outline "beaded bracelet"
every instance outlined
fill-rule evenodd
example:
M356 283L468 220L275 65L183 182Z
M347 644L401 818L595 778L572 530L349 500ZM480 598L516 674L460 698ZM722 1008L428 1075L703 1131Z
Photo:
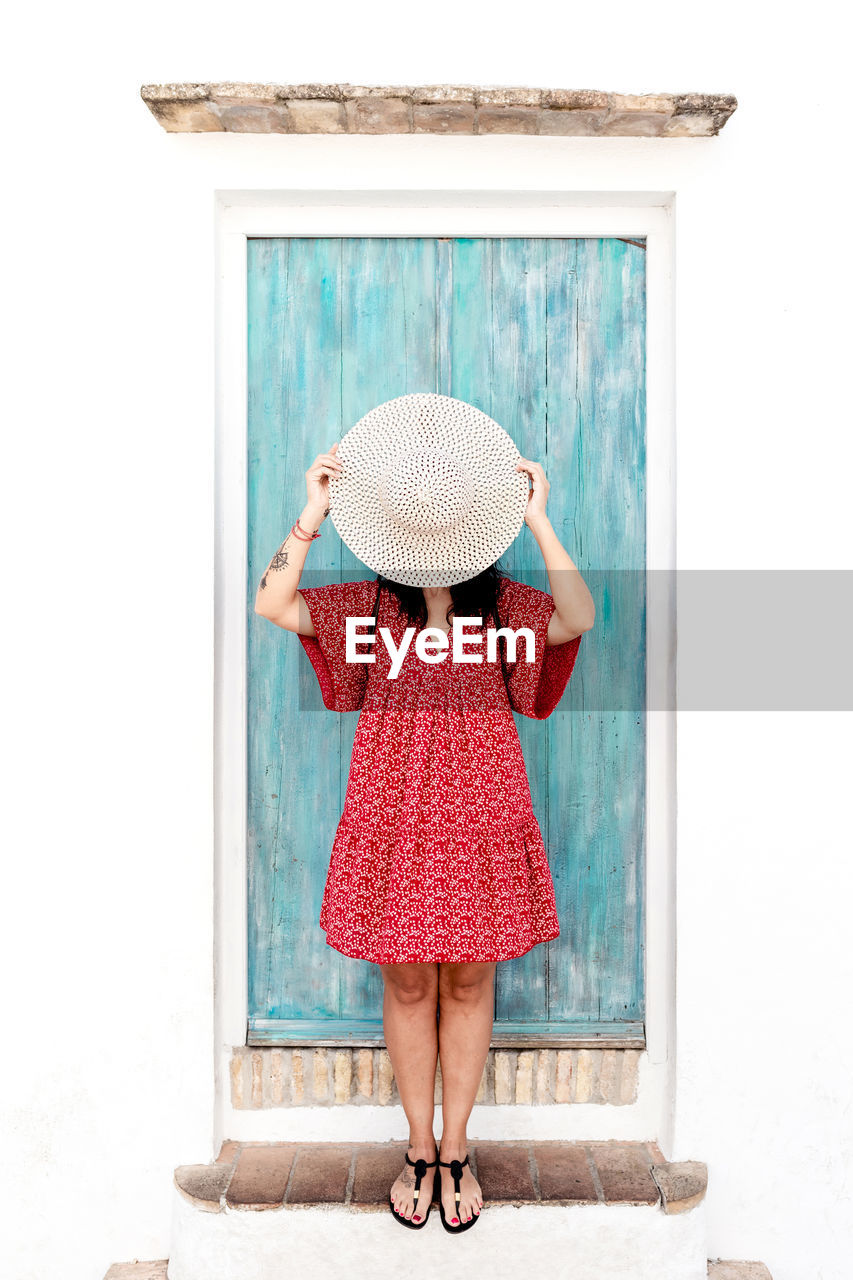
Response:
M292 527L291 532L292 534L301 540L308 541L321 537L321 533L317 532L310 533L307 531L302 529L297 520Z

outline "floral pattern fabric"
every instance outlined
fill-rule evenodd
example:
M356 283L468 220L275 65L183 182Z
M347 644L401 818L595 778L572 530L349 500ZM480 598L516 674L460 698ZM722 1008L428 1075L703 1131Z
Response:
M546 646L548 622L555 608L552 596L509 577L500 581L498 610L501 627L529 627L535 636L535 661L526 663L524 638L519 638L515 660L488 662L485 642L474 644L481 627L466 623L466 652L482 654L482 663L424 662L411 642L396 679L388 679L391 655L378 630L387 626L397 647L410 620L398 614L396 599L385 589L381 593L374 646L361 642L359 653L374 652L373 664L345 662L346 617L373 615L377 589L376 579L300 589L317 636L299 638L312 664L328 710L359 712L343 809L333 842L319 920L328 944L343 954L377 963L455 963L511 959L560 934L553 883L543 838L533 810L528 780L513 711L538 720L549 716L561 698L574 668L582 636L556 646Z

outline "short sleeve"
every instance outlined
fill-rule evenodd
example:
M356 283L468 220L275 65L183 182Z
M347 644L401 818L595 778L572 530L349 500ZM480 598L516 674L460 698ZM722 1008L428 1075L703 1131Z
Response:
M507 678L510 703L514 711L534 719L546 719L559 703L573 671L580 646L581 634L558 645L547 645L548 624L556 606L550 594L514 579L502 579L498 607L501 625L514 629L529 627L535 636L535 661L527 663L526 637L520 636L517 641L516 661L507 663Z
M344 583L336 583L315 587L300 587L300 593L307 606L316 636L298 635L317 676L325 708L339 712L359 710L363 704L370 667L365 663L347 663L346 658L346 622L348 617L371 617L377 590L376 579ZM360 653L370 652L360 645Z

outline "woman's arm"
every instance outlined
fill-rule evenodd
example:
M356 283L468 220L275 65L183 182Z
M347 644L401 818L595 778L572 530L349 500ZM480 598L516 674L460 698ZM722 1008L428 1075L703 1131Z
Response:
M255 612L286 630L309 636L315 635L309 612L297 590L308 551L313 541L297 537L290 533L276 552L262 578L256 594ZM327 453L319 454L306 473L307 502L298 518L298 525L308 533L316 532L329 512L328 491L328 476L341 474L342 465L335 455L338 445L336 441Z
M533 481L525 516L525 522L531 530L541 551L548 574L555 610L550 619L547 634L547 645L561 644L591 629L595 620L595 605L591 594L577 568L560 542L546 513L546 503L550 485L540 464L522 458L515 470L527 471Z

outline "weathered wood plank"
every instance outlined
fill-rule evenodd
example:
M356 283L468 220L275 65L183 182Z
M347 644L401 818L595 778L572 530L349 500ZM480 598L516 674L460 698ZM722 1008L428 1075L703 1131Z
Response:
M638 1022L592 1022L580 1020L530 1023L503 1021L495 1022L490 1043L495 1047L547 1047L642 1048L645 1044L644 1025ZM247 1044L254 1046L288 1044L335 1045L339 1044L373 1046L386 1045L381 1016L376 1018L334 1020L301 1018L289 1020L254 1018L250 1022Z
M264 568L305 503L304 471L316 454L340 433L340 355L339 244L330 239L249 240L248 348L249 370L249 447L248 470L250 523L247 595L249 666L248 697L250 866L249 883L250 955L250 1011L266 1010L280 1017L338 1015L340 958L328 948L315 920L319 911L317 849L329 848L341 799L339 770L341 725L323 709L315 681L294 638L253 613L254 592ZM311 547L311 571L322 581L340 575L340 555L333 539L321 538Z
M645 254L642 248L613 238L576 240L575 276L566 295L572 305L561 311L555 296L549 324L549 455L568 481L564 501L557 501L551 518L597 598L596 627L583 642L577 675L548 723L552 750L548 800L549 848L562 936L550 944L549 1017L560 1020L587 1016L629 1020L643 1017L643 927L645 751L645 581ZM558 289L559 271L553 271L551 288ZM568 351L565 364L557 355Z

